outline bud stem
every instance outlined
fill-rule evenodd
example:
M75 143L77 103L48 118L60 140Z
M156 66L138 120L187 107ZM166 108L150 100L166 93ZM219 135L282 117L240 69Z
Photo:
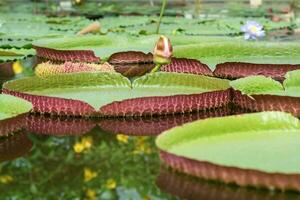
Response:
M152 69L150 73L154 73L158 71L161 67L161 64L156 64L156 66Z
M159 20L157 25L156 34L159 34L159 31L161 22L164 12L167 2L167 0L161 0L163 1L162 4L161 10L160 13Z

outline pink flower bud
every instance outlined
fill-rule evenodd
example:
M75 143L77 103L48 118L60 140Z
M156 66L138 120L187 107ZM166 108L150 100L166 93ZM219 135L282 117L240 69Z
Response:
M166 37L161 35L155 46L153 55L154 57L153 59L156 64L166 64L170 63L173 52L173 49L170 40Z

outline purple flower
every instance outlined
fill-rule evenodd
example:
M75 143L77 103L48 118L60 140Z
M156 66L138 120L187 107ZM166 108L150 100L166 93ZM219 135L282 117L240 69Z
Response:
M247 21L246 24L241 27L241 31L245 33L245 35L244 36L246 40L255 40L261 38L265 36L265 32L262 25L255 21Z

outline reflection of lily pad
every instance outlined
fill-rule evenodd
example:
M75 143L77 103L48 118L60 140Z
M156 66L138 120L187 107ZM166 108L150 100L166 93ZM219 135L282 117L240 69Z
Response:
M67 118L63 119L58 117L54 118L55 117L48 117L41 115L31 115L27 117L26 124L26 130L32 133L40 135L46 135L63 136L78 135L82 135L89 132L96 126L96 122L92 120L83 119L79 118Z
M177 170L202 178L220 181L227 183L234 183L243 186L251 186L271 188L275 188L283 190L296 190L300 191L300 163L299 156L300 134L300 124L299 120L286 113L276 112L267 112L263 113L259 113L209 119L193 122L170 130L165 132L158 137L156 142L161 151L161 157L165 164Z
M32 102L34 106L34 111L45 113L50 113L64 115L107 115L105 116L146 115L161 114L183 112L191 112L197 110L205 110L211 108L221 107L228 104L229 100L229 82L225 80L190 74L166 73L160 73L150 74L137 79L132 83L125 77L116 73L80 73L76 74L68 74L45 78L31 77L8 82L3 85L3 92L24 98Z
M8 138L1 138L0 141L0 162L6 161L9 160L13 160L19 157L23 156L30 151L33 145L29 138L28 138L26 133L22 132Z
M11 133L13 133L19 130L25 126L25 122L24 114L28 113L32 108L32 105L28 102L22 99L17 98L13 96L0 94L0 136L6 136Z
M162 116L155 117L141 118L126 118L108 119L104 119L98 122L98 124L101 128L107 132L115 134L121 133L127 135L135 135L139 136L144 135L157 135L167 130L176 126L179 126L183 124L201 119L216 117L226 116L231 114L231 110L227 105L226 107L205 111L201 111L193 113L182 114Z
M286 193L278 192L263 190L255 190L252 188L234 187L236 186L222 184L203 180L196 179L192 177L190 177L177 173L165 168L166 167L161 167L159 175L156 182L157 186L162 190L171 194L176 197L181 198L179 199L197 200L201 199L206 200L280 200L299 200L299 193Z
M300 70L297 70L286 73L286 78L282 85L278 82L269 78L261 76L252 76L236 80L231 82L230 84L235 90L234 98L234 102L239 106L243 108L252 110L257 111L284 111L289 112L299 117L300 115Z

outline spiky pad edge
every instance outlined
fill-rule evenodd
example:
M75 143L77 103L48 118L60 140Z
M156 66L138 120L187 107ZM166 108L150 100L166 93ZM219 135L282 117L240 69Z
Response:
M72 118L63 120L59 118L53 118L42 116L37 116L29 115L27 118L27 123L26 130L33 133L43 135L65 136L66 135L82 135L89 132L91 130L96 126L96 124L93 120L89 120L77 118Z
M2 120L0 120L0 137L5 136L9 136L9 135L17 132L24 128L26 125L26 115L28 114L21 114L15 117Z
M67 116L95 116L99 117L103 116L114 117L118 116L122 117L129 116L148 116L169 114L178 113L189 113L194 111L205 110L222 107L228 105L231 101L231 89L203 93L199 94L166 96L164 97L144 97L125 100L108 104L99 109L101 111L96 111L93 107L86 103L78 100L60 98L34 95L3 89L3 94L8 94L25 99L33 104L33 112L44 114L47 113L52 115Z
M238 106L244 109L248 109L252 111L279 111L288 112L292 114L297 117L300 117L300 97L279 96L277 95L251 95L251 98L247 95L243 95L240 91L234 91L233 99L233 103Z
M154 118L140 118L136 119L134 118L106 119L102 120L98 123L99 127L105 131L115 134L121 133L127 135L147 136L148 135L157 135L170 128L201 119L213 117L217 117L226 116L232 112L228 106L222 108L205 111L200 111L195 113L184 115L176 115L162 116Z
M57 116L95 116L99 115L100 114L96 112L93 107L86 103L78 100L65 99L61 98L42 96L28 94L14 91L11 91L7 89L3 89L3 94L8 94L25 99L33 104L33 108L32 112L41 113L41 114L45 114L45 113Z
M186 73L202 75L213 76L213 73L207 65L199 61L194 59L178 58L172 58L172 60L170 64L162 66L161 71L169 72Z
M234 167L230 167L222 166L214 164L208 162L200 161L179 156L160 150L160 157L163 162L168 166L176 170L190 175L209 180L212 180L222 182L229 184L236 184L240 186L252 186L260 188L276 189L285 191L286 190L291 190L300 191L300 174L291 174L269 173L264 172L256 170L242 169Z
M296 65L286 64L254 64L250 63L234 62L225 62L227 63L222 63L217 65L215 71L213 72L214 76L224 78L232 79L236 79L245 77L253 75L263 75L267 77L270 77L274 79L282 82L285 78L284 77L287 72L295 70L300 69L300 64Z
M8 138L3 141L0 142L0 162L4 161L13 160L24 155L30 151L33 145L31 141L27 136L27 133L26 133L22 131L20 132L19 132L15 135Z
M100 58L95 56L94 52L90 50L59 50L48 48L43 47L33 46L36 50L38 58L39 57L44 58L55 61L71 61L76 62L74 61L87 62L100 62Z
M167 96L157 97L145 97L125 100L108 104L99 109L101 113L106 116L143 116L162 115L176 113L190 113L194 111L206 110L215 108L219 108L228 105L231 101L231 88L226 90L217 91L209 92L205 92L200 94L182 95Z

